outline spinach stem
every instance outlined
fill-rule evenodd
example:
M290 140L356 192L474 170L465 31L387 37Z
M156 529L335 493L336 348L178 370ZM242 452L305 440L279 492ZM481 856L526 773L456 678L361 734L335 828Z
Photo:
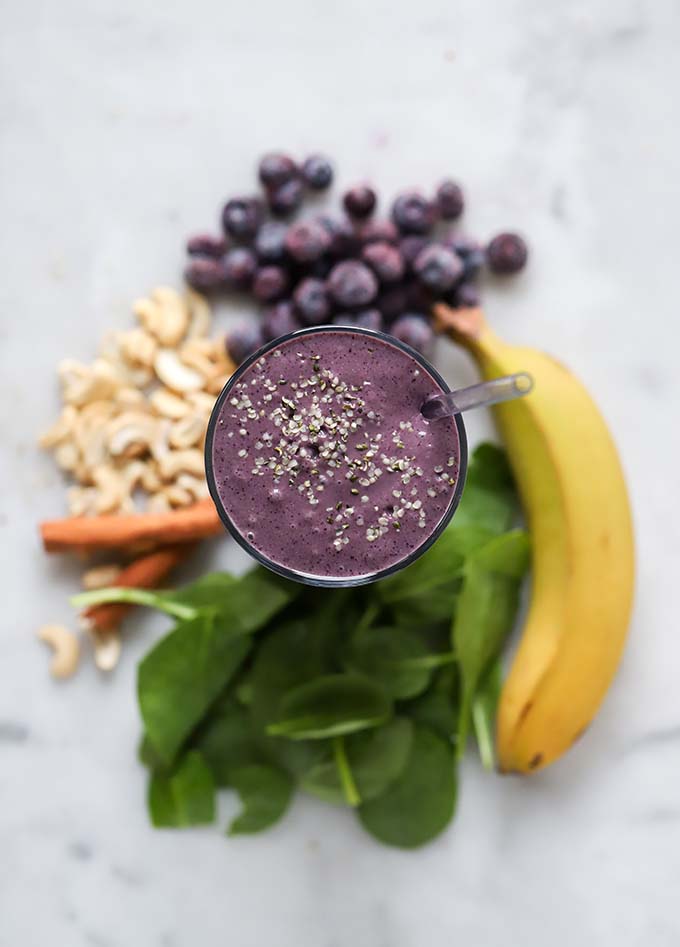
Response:
M434 669L454 663L456 659L454 652L451 651L411 658L404 658L391 663L397 669L420 669L427 670Z
M495 766L495 754L493 737L487 725L487 720L482 706L480 702L474 702L472 710L472 719L481 760L483 765L486 770L493 770Z
M346 802L353 807L359 806L361 799L355 783L349 762L345 750L344 739L342 736L338 736L333 739L333 746L334 756Z
M380 612L380 607L374 603L370 603L360 619L355 629L355 633L358 633L367 629L370 627Z
M199 616L199 610L193 607L168 600L156 593L147 589L119 587L114 586L79 594L71 598L70 602L73 607L79 610L106 603L126 603L140 605L155 608L181 620L192 620Z

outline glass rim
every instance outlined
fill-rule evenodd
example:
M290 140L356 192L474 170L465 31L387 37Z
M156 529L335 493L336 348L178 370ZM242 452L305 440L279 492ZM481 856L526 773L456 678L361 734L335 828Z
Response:
M242 549L264 567L286 579L319 588L342 588L362 586L384 579L410 565L423 555L439 538L450 522L459 504L466 480L468 461L467 435L462 415L457 413L452 419L456 425L459 447L458 479L446 511L429 537L406 557L381 570L356 576L323 576L302 572L276 562L257 550L246 538L227 513L217 489L213 465L213 442L218 419L223 405L233 387L256 361L274 349L299 337L328 332L346 332L375 338L401 350L414 359L425 369L446 394L452 390L439 371L420 353L405 343L382 331L352 326L323 325L303 328L276 338L265 344L241 363L228 380L217 398L208 423L204 451L207 485L221 522Z

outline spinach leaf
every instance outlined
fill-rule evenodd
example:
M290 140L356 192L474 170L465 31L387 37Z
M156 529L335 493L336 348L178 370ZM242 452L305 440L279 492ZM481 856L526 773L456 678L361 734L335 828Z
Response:
M138 667L138 698L147 736L158 755L167 763L171 762L178 749L237 670L251 648L252 640L246 636L235 637L212 618L200 617L179 624L148 653Z
M291 690L284 695L280 703L278 720L267 727L267 733L276 736L284 736L291 740L308 739L324 739L328 737L347 734L377 726L385 722L391 714L392 706L388 695L380 685L363 676L348 673L322 676Z
M436 837L448 824L454 813L456 798L456 778L454 757L451 746L426 727L415 726L410 755L402 772L383 794L359 807L358 814L364 828L375 837L386 844L404 848L412 848L422 845Z
M527 534L521 530L514 530L492 540L488 545L469 557L465 566L463 583L452 625L453 646L458 658L462 683L462 692L458 739L459 757L464 752L473 697L479 681L492 660L496 657L513 624L519 603L520 582L529 561L529 544Z
M148 798L148 805L152 824L156 827L179 827L212 823L215 817L215 788L211 772L199 753L191 750L183 757L174 771L169 774L153 773L150 780Z
M485 769L493 770L496 764L495 743L497 709L503 682L503 673L501 661L497 658L488 669L474 696L472 706L472 722L481 761Z
M235 582L224 583L213 576L193 585L191 594L207 602L206 590L209 586L212 595L228 586L229 592L224 601L217 598L214 609L206 614L203 604L194 619L180 623L147 654L138 668L138 698L147 736L157 752L166 762L170 762L182 743L201 719L211 704L232 678L251 649L252 641L247 635L262 626L292 600L292 583L283 584L268 579L262 570L255 570ZM185 600L179 603L183 607L194 607Z
M330 670L326 637L306 621L294 621L268 632L264 637L257 651L250 675L251 695L250 711L257 741L269 758L285 768L287 772L297 776L309 769L322 755L322 748L318 742L292 742L266 735L266 728L278 718L281 700L288 691Z
M232 773L231 782L238 793L243 805L243 810L231 823L228 830L229 835L256 833L272 826L284 815L290 803L294 784L290 777L283 772L270 766L254 764L237 769Z
M345 652L345 664L349 668L379 682L393 698L408 698L421 693L428 686L432 669L453 659L451 654L439 655L428 654L427 649L420 636L404 627L399 626L390 628L384 627L361 629L353 635Z
M465 558L470 552L489 541L493 534L490 530L473 525L459 527L455 519L431 549L404 570L381 581L375 591L385 605L390 607L401 623L418 624L449 620L454 609Z
M485 528L497 534L508 530L516 520L519 512L519 505L512 476L505 452L500 448L490 443L483 443L478 446L472 454L468 468L465 488L458 508L455 515L454 522L458 528L472 525Z
M218 786L231 786L234 771L247 765L266 762L265 755L258 745L253 732L253 724L249 714L234 698L220 702L219 708L213 710L192 738L191 745L197 748L209 767Z
M344 753L357 793L358 801L366 801L381 795L401 773L409 756L413 735L413 726L410 720L403 717L397 717L382 726L352 734L344 738ZM326 758L312 767L301 779L301 788L325 801L336 804L344 804L348 802L335 756L329 752Z
M449 742L455 741L458 722L458 673L456 667L447 667L438 672L429 688L416 698L400 705L399 712L407 714L415 723L429 727Z

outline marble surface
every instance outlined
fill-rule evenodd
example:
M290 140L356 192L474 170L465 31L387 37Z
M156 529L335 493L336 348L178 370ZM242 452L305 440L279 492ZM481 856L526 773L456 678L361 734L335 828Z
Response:
M680 81L680 9L674 0L579 0L563 5L536 0L451 0L221 3L205 0L158 5L147 0L26 0L5 6L0 39L2 134L0 145L0 302L0 529L3 607L0 619L0 945L52 944L68 947L180 947L229 943L237 947L419 947L571 944L670 947L680 943L677 887L680 870L680 646L676 605L680 531L677 489L680 325L676 276L679 138L675 92ZM43 621L72 621L66 598L78 579L76 565L41 555L35 522L63 510L63 483L33 441L57 409L54 363L64 354L88 358L105 329L128 326L130 300L158 283L179 280L183 236L212 222L220 199L251 186L254 156L281 143L297 153L317 147L336 156L342 182L374 177L387 197L403 184L430 184L449 171L467 184L470 229L481 236L514 225L531 238L532 266L513 285L487 287L487 307L493 324L510 338L543 345L575 368L597 396L618 440L634 498L640 577L632 633L620 674L596 723L564 761L527 781L485 775L471 757L464 765L457 822L440 840L415 854L384 849L365 836L348 814L300 797L281 826L260 838L228 841L216 830L158 834L149 828L144 807L144 774L134 759L139 722L134 697L135 663L165 623L148 619L132 628L116 675L104 680L87 663L68 685L53 683L34 631ZM449 351L440 354L451 381L474 377L467 362ZM243 564L226 542L212 560ZM474 419L473 438L487 431L485 418Z

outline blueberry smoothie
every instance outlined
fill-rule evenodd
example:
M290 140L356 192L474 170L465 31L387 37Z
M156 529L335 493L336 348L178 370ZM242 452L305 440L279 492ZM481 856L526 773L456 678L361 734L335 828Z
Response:
M274 570L324 584L351 584L370 580L408 561L428 546L452 511L460 493L461 427L451 418L427 422L419 411L425 399L446 389L417 356L384 336L361 330L331 327L299 333L280 342L243 367L221 394L211 420L206 448L209 486L222 518L239 541Z

